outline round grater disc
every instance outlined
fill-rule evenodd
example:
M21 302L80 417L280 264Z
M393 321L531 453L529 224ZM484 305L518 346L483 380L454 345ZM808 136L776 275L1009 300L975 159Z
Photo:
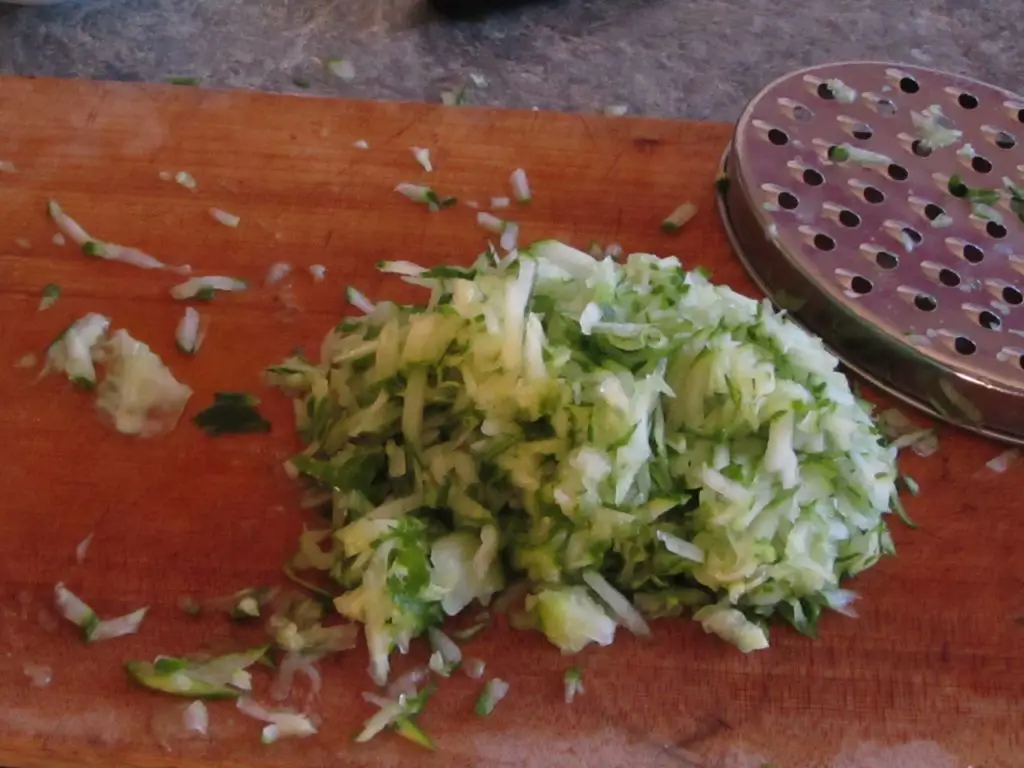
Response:
M745 108L723 161L726 183L719 185L719 210L737 254L766 295L824 341L848 367L907 402L945 421L1006 441L1024 443L1024 221L1024 197L1015 202L1016 187L1024 196L1024 97L975 80L920 67L872 62L851 62L814 67L790 74L769 85Z

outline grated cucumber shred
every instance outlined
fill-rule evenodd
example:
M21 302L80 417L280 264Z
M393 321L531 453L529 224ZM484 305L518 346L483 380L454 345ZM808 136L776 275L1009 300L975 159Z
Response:
M208 735L209 727L209 717L208 710L204 702L200 699L196 699L183 711L183 724L186 732L195 734L204 737Z
M837 102L847 104L852 103L857 100L859 93L839 79L834 78L826 81L826 85L829 90Z
M46 360L42 376L54 372L63 373L74 384L83 389L93 389L96 385L96 371L94 361L95 350L105 339L110 326L110 318L96 313L90 313L75 321L59 335L55 341L51 343L46 352Z
M245 281L233 277L219 276L203 276L190 279L171 288L170 292L173 298L180 300L194 299L205 300L211 300L217 291L230 292L245 291L248 287Z
M497 705L507 694L510 687L508 683L500 678L493 678L486 683L475 705L475 711L478 716L485 717L492 714Z
M532 194L528 178L524 169L518 168L511 173L510 182L515 200L523 205L532 201Z
M48 283L42 290L40 302L38 306L38 311L45 311L55 304L60 297L61 293L61 289L59 285L54 283Z
M60 231L61 235L65 236L81 248L85 255L104 260L121 262L144 269L166 270L180 274L188 274L192 269L187 265L174 266L169 265L138 249L95 239L75 220L70 217L54 199L47 202L47 211Z
M582 682L582 674L579 666L573 666L566 670L563 677L564 683L564 698L566 704L571 704L577 696L584 693L584 688Z
M960 141L963 135L962 131L951 127L951 123L943 112L941 105L933 104L918 112L911 110L910 115L919 138L925 149L936 150L951 146Z
M202 319L198 311L191 307L187 307L183 316L179 322L175 334L175 339L178 349L187 355L193 355L198 352L205 338L205 330Z
M350 60L343 58L332 58L325 61L325 69L330 73L345 82L352 82L356 77L356 71L354 66Z
M458 669L462 661L462 653L456 643L443 632L435 627L429 627L428 635L432 652L429 666L432 671L445 677L449 677L451 673Z
M515 615L515 624L540 630L566 654L613 642L617 623L640 635L650 632L644 617L692 615L708 630L747 652L768 646L768 624L782 621L810 634L824 609L839 610L838 585L894 551L884 515L896 510L896 447L885 440L824 345L770 306L711 283L702 270L685 271L678 260L635 252L622 260L598 259L557 241L542 241L500 258L490 248L469 267L422 267L402 261L383 262L380 270L430 291L424 308L348 294L363 315L345 319L324 338L319 365L295 357L268 371L268 379L295 395L296 426L307 450L288 461L294 472L330 494L332 535L316 534L317 553L300 546L311 569L328 576L337 612L364 625L374 682L387 682L390 655L475 602L485 605L511 581L524 584L525 611ZM434 668L448 669L444 652L437 646Z
M684 202L679 205L662 221L661 226L662 231L668 234L674 234L680 230L696 216L698 209L696 205L690 202Z
M317 728L307 715L288 710L270 710L247 696L241 696L236 701L236 706L240 712L250 717L267 723L261 734L261 742L265 745L271 744L282 738L303 738L311 736L317 733Z
M114 428L121 433L149 437L160 435L173 429L192 394L191 388L177 381L173 374L146 344L133 338L125 329L118 329L109 341L98 346L97 357L105 367L106 376L97 389L97 406L109 419Z
M433 167L430 156L430 149L419 147L411 147L410 149L416 162L422 167L425 172L429 173L433 171Z
M836 146L830 147L828 153L828 159L836 163L849 162L869 167L876 166L887 166L893 163L892 157L883 154L862 149L852 145L846 143Z
M55 606L60 615L81 629L85 643L98 642L136 633L148 611L147 606L125 615L111 619L101 620L92 608L71 591L62 583L58 583L54 589Z
M237 228L239 225L241 220L239 216L214 207L209 209L210 216L219 223L230 228Z
M355 737L356 742L367 742L388 728L404 738L431 751L436 748L434 742L419 726L416 721L435 689L433 683L430 683L417 693L414 686L407 692L400 693L392 698L370 693L364 693L362 698L378 707L378 711L365 721L363 729Z
M152 662L140 661L130 661L125 664L126 673L136 684L151 690L172 695L198 699L226 699L237 698L251 689L251 676L247 669L264 658L269 648L265 646L208 658L194 658L158 656Z
M426 205L429 211L434 212L454 206L457 202L457 198L453 196L440 197L434 190L427 186L408 183L403 182L397 185L394 190L405 197L414 202Z

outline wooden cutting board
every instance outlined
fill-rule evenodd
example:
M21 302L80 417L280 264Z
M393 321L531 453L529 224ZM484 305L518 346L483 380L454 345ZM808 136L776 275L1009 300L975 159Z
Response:
M1024 765L1024 513L1018 464L998 475L984 465L1004 448L940 426L940 454L903 460L924 490L907 504L921 529L892 526L899 553L857 579L859 620L829 615L816 642L778 628L770 650L745 656L686 621L660 622L647 642L622 634L613 647L581 654L587 693L570 707L562 702L562 672L569 663L538 635L497 628L474 639L465 650L511 683L511 693L489 720L471 714L479 685L460 675L444 683L420 721L440 745L432 755L387 733L370 745L354 745L350 738L373 709L359 698L369 687L363 650L325 662L321 734L308 740L261 747L258 724L239 715L230 703L211 704L212 739L181 739L180 702L132 688L119 668L123 661L253 640L258 633L217 618L189 619L175 606L183 595L211 597L275 580L305 518L279 462L296 449L287 400L260 386L260 370L301 344L312 348L344 311L341 286L349 283L373 297L413 298L399 284L373 274L379 258L404 258L427 264L469 261L485 242L466 206L433 214L391 192L398 181L428 181L440 192L480 201L508 193L509 171L524 166L536 191L532 206L511 210L526 238L557 237L582 247L592 240L682 257L742 291L755 293L727 245L713 208L712 179L731 130L724 125L355 102L121 84L0 79L0 157L18 170L0 174L0 624L0 765L49 767L87 763L110 766L709 766L995 768ZM153 347L195 392L186 416L194 414L219 389L261 391L272 435L207 439L185 419L171 435L149 441L118 436L99 421L91 399L63 380L12 367L27 352L39 353L66 324L87 311L100 311ZM166 293L174 276L88 259L73 247L57 247L43 203L52 195L97 237L137 246L167 261L191 263L198 273L235 275L251 281L254 291L218 297L208 308L210 333L201 354L189 360L174 349L173 330L184 308ZM148 604L152 609L139 635L87 647L51 613L53 584L61 579L108 617ZM685 199L698 203L701 213L679 237L659 233L660 218ZM299 266L288 290L261 287L269 265L280 260ZM53 684L34 689L21 669L25 662L52 666ZM64 295L52 309L37 312L41 288L59 282ZM436 172L423 174L409 152L412 145L431 148ZM225 228L207 215L212 205L242 216L240 228ZM194 193L157 175L189 170L199 183ZM326 264L328 279L316 285L303 268ZM94 534L85 563L76 564L75 545ZM398 669L423 662L425 649L417 647Z

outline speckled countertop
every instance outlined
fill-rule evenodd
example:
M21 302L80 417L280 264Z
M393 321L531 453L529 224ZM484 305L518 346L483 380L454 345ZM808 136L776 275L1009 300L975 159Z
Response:
M390 99L438 100L441 93L468 83L467 101L480 104L592 111L622 104L633 114L733 120L747 99L774 77L794 68L835 59L886 58L939 67L985 79L1015 91L1024 90L1024 70L1019 65L1024 29L1024 14L1000 0L752 0L554 0L498 14L474 23L440 20L421 0L82 0L40 9L0 5L0 73L161 82L171 76L194 76L210 86L300 91L299 81L315 93ZM324 71L321 61L342 56L354 64L355 78L349 83ZM471 85L470 73L486 78L486 86Z

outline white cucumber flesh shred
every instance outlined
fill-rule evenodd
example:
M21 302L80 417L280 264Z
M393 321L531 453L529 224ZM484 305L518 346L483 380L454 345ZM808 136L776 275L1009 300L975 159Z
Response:
M433 171L433 167L430 156L430 150L422 147L412 147L411 151L417 163L422 167L424 171L429 173Z
M174 429L192 393L191 388L179 382L158 356L146 344L131 337L126 330L120 328L100 350L106 374L97 391L97 405L118 432L150 438Z
M520 168L513 171L510 177L510 182L515 200L520 203L529 203L532 199L532 194L528 178L525 170Z
M237 228L241 221L240 217L218 208L210 208L209 211L211 217L221 224L230 228Z
M94 361L95 352L105 338L110 326L110 318L96 313L89 313L71 324L47 349L44 373L60 372L78 386L89 389L96 386L96 371Z
M248 287L245 282L237 278L222 276L205 276L192 278L171 288L170 293L175 299L182 300L197 298L204 299L212 297L213 293L218 291L229 292L245 291Z
M202 329L202 319L198 311L189 306L178 324L175 336L177 346L184 353L192 355L198 352L205 338L205 333Z

